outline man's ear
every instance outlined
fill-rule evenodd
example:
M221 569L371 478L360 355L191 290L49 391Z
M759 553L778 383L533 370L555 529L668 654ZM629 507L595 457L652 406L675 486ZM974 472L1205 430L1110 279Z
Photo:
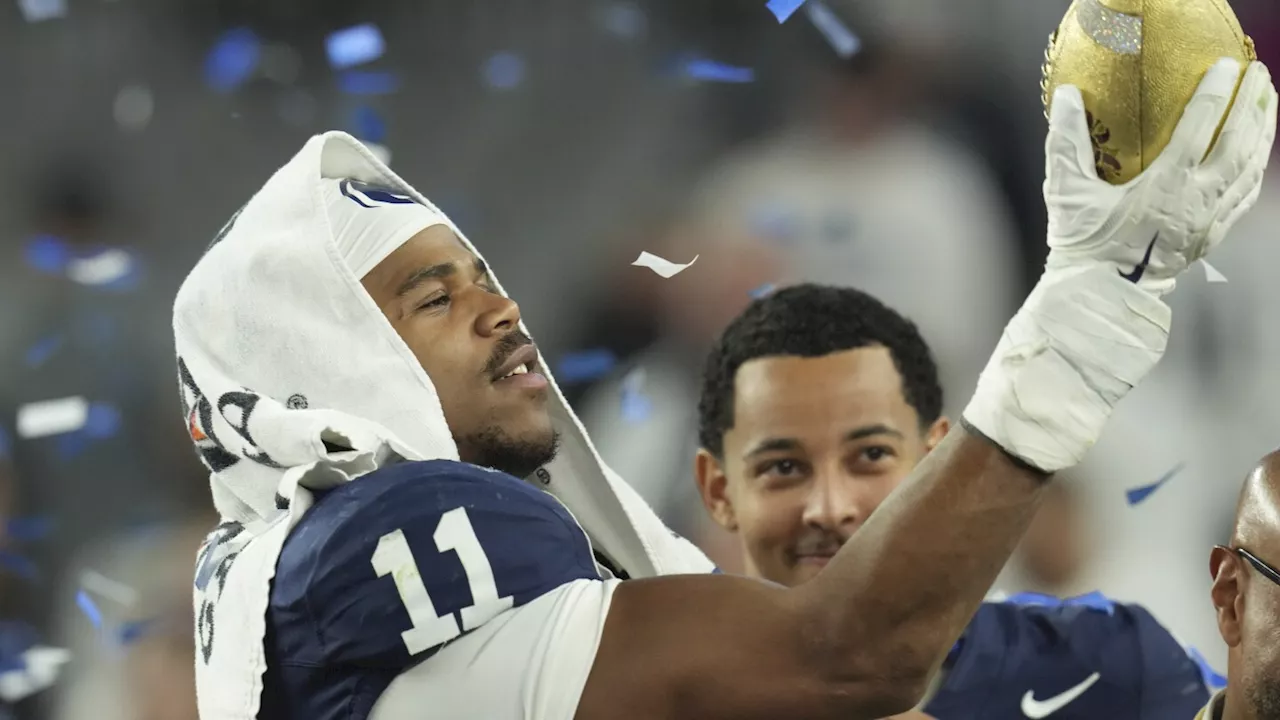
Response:
M949 432L951 425L950 419L945 416L940 416L929 428L925 435L925 443L927 451L932 451L942 440Z
M1214 548L1210 557L1210 570L1213 581L1211 592L1211 597L1217 616L1217 622L1222 639L1230 647L1237 647L1242 641L1241 619L1243 614L1243 596L1241 584L1242 565L1238 555L1228 548L1219 546Z
M727 479L720 461L711 453L704 448L699 448L695 458L695 477L703 504L717 524L731 532L736 531L738 526L732 504L727 492Z

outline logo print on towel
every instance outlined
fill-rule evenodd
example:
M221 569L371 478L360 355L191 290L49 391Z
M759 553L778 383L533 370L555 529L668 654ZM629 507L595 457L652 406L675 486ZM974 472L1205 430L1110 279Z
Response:
M234 391L225 393L218 398L216 404L217 415L234 431L240 442L240 448L228 447L227 441L236 439L217 434L214 428L215 418L215 405L208 400L197 386L184 360L179 357L178 366L183 408L189 434L201 458L212 472L220 472L234 466L243 458L273 468L283 467L257 445L250 428L250 422L255 409L262 398L258 395L248 391Z
M208 536L198 555L196 568L195 587L200 599L200 607L198 611L196 632L202 657L207 664L212 656L214 640L214 609L222 593L230 569L249 538L244 533L245 527L239 522L229 521L221 524Z
M343 195L362 207L372 209L380 205L394 205L417 204L417 201L408 195L397 191L392 187L374 185L357 180L348 179L340 182L340 190Z

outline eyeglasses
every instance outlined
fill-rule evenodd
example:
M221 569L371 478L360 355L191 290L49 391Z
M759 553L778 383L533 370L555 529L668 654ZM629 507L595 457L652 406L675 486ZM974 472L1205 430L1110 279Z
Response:
M1238 555L1245 560L1267 579L1280 586L1280 571L1254 555L1244 548L1235 547L1219 546L1221 548Z

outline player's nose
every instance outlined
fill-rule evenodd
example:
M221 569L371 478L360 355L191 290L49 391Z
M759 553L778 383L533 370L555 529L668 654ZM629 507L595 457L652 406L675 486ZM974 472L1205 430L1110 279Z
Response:
M518 304L509 298L486 292L480 299L482 306L476 320L476 332L485 337L508 332L517 329L521 320L521 314Z
M806 525L828 531L839 532L857 524L863 515L857 493L853 489L849 480L837 473L822 473L815 476L810 486L803 510L803 520Z

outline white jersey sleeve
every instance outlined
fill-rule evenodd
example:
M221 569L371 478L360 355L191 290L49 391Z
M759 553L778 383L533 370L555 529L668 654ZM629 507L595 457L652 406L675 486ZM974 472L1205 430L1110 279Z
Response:
M427 660L399 675L382 694L372 711L370 720L572 720L594 660L617 580L576 580L545 594L526 605L507 611L469 634L447 645Z

